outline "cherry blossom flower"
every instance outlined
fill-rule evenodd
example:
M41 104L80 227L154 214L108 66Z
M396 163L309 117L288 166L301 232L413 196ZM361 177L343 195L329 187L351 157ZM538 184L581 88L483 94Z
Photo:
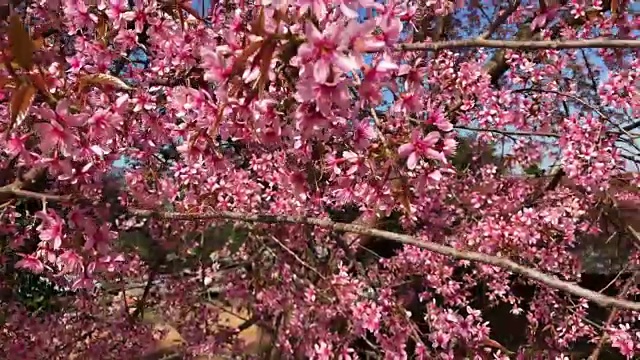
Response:
M354 57L346 53L347 50L340 36L340 29L338 25L334 24L328 27L321 33L314 24L307 22L305 25L305 32L308 42L301 45L298 51L298 55L305 61L312 61L313 65L313 76L315 80L320 83L324 83L328 80L333 64L344 72L350 72L359 68Z
M36 257L32 255L24 255L22 259L16 262L16 267L25 269L30 271L36 274L42 273L45 269L44 265L41 260Z
M640 175L627 173L638 164L632 145L640 116L640 62L635 46L640 22L626 3L570 1L556 4L531 2L512 8L504 4L455 1L275 0L209 2L140 0L37 0L13 4L10 30L0 34L3 63L0 74L0 282L4 312L0 359L142 357L157 351L159 338L174 332L158 331L134 317L156 313L173 325L188 346L175 347L184 358L251 357L256 344L277 348L282 358L339 359L394 359L523 358L535 347L541 357L565 359L576 344L605 342L610 350L631 359L639 356L638 312L620 308L604 328L588 320L597 304L567 292L501 266L457 258L434 250L471 251L509 261L575 285L585 282L584 272L606 271L598 245L631 242ZM433 245L428 249L315 225L328 220L393 231ZM592 37L625 39L629 47L566 50L558 38L578 43ZM22 278L38 279L65 293L48 298L24 296ZM459 47L455 44L487 35L488 30L508 48ZM550 47L524 50L509 48L528 29ZM622 278L607 285L612 293L637 294L640 289ZM244 322L223 325L228 310L259 322L232 334ZM626 248L620 267L638 267L640 252ZM511 15L490 29L481 12ZM506 351L501 345L508 338L522 339ZM54 312L47 305L34 312L32 302L56 304ZM215 299L208 297L213 289L222 289ZM269 336L253 341L266 328Z
M50 244L54 250L61 248L64 234L64 221L54 210L49 210L45 212L43 211L36 213L36 217L42 221L36 229L39 233L40 239Z
M420 158L424 157L445 162L446 160L442 152L436 150L435 146L441 138L440 132L431 132L424 137L421 137L419 133L414 132L411 137L411 142L401 145L398 149L398 154L402 157L407 159L407 167L412 170L415 169Z

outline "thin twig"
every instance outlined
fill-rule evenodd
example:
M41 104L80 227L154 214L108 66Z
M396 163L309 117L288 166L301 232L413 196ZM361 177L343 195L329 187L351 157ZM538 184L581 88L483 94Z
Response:
M274 236L270 236L271 239L275 242L284 250L296 259L296 261L300 263L301 265L310 270L320 277L321 279L326 280L326 277L323 275L316 269L310 265L302 259L294 252L288 247L284 244L278 239Z
M513 3L501 13L496 19L483 34L481 34L478 38L482 39L486 39L491 37L500 26L514 13L521 4L521 0L517 0Z
M150 269L147 281L142 295L138 301L135 309L130 318L135 319L139 316L144 319L144 308L146 304L146 300L150 293L154 283L158 268L158 264L154 264L154 266Z
M434 51L446 49L479 48L511 49L518 50L568 49L600 48L623 49L631 49L640 48L640 40L628 40L597 38L593 39L575 40L546 40L532 41L510 40L496 40L477 38L472 39L454 40L447 41L399 44L394 47L398 51Z
M514 262L508 259L471 251L459 250L452 247L421 240L414 237L352 224L338 223L323 219L280 215L254 214L231 212L213 212L196 214L173 212L162 212L140 209L129 209L128 212L132 215L142 217L149 217L170 220L195 221L200 220L226 219L254 223L274 224L278 223L301 224L313 225L337 231L350 232L366 236L377 237L421 248L458 259L479 262L495 266L524 276L553 288L591 301L604 307L616 307L640 312L640 303L609 297L560 279Z
M591 110L614 126L618 128L619 131L607 130L607 133L617 135L619 136L624 134L633 140L633 135L628 132L635 128L630 125L623 127L616 123L608 116L603 113L599 108L576 96L559 91L553 90L534 88L526 88L522 89L515 90L512 92L520 92L524 93L531 92L545 93L552 94L569 98L581 104ZM624 141L632 146L640 152L640 148L632 141ZM629 128L630 130L626 129Z
M480 132L489 132L509 136L528 136L545 137L560 138L561 136L560 134L547 132L522 131L512 131L504 130L489 128L478 128L463 126L454 126L455 129L465 130L469 131Z
M599 291L600 293L604 293L607 289L614 285L621 276L628 270L629 266L628 262L616 275L607 285L600 290Z
M616 317L618 313L618 309L614 308L609 315L603 327L603 333L597 345L594 349L588 360L597 360L606 342L608 338L606 331L612 324ZM635 283L637 278L640 274L640 272L635 272L626 282L624 286L619 295L620 298L624 298Z

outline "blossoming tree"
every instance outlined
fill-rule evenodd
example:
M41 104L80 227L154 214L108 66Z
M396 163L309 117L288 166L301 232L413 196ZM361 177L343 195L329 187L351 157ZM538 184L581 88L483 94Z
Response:
M400 1L294 0L209 2L205 12L189 0L8 1L2 10L0 89L0 200L2 325L0 355L7 359L75 359L138 358L157 349L158 330L144 321L153 309L180 333L179 350L187 357L249 354L237 333L254 326L269 334L268 346L254 346L251 355L284 358L334 359L597 358L607 352L629 358L640 355L640 308L636 270L640 263L636 225L615 214L636 204L638 180L629 170L640 154L634 141L640 113L639 76L640 22L626 0ZM589 237L607 243L603 219L615 218L613 233L632 244L619 275L604 289L579 285L585 264L579 249ZM55 309L34 315L16 296L17 273L30 272L67 291L55 299ZM507 343L495 333L506 322L526 334L516 343ZM224 329L218 320L236 309L247 317L234 329ZM500 306L509 308L508 317L491 318L491 311ZM527 298L517 290L526 284L533 291ZM593 318L592 309L604 309L605 317ZM466 160L461 161L461 142L466 146Z

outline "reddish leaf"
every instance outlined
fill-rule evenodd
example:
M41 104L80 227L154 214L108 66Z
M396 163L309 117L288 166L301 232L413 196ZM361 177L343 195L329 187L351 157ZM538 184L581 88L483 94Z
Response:
M29 83L22 83L12 94L10 105L10 122L8 130L10 131L14 126L19 126L27 115L36 94L36 88Z
M133 89L122 80L115 76L107 74L92 74L82 77L80 80L80 91L90 85L101 86L110 86L118 89L125 90L131 90Z
M13 87L12 86L14 82L12 81L14 80L9 77L4 76L0 76L0 89Z
M30 73L29 77L32 83L37 89L39 91L50 99L54 101L56 101L55 100L49 91L48 85L47 84L45 80L40 73Z
M96 38L102 42L106 45L107 41L107 37L109 29L109 20L107 16L105 14L101 13L98 17L98 22L96 26Z

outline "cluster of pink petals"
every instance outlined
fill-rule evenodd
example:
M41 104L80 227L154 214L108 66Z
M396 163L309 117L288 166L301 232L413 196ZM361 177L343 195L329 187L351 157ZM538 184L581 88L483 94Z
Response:
M33 317L18 302L0 303L10 315L0 327L0 359L66 358L72 354L85 358L132 357L154 349L158 336L147 324L130 319L133 304L112 296L106 288L146 282L159 255L185 260L191 269L157 276L158 286L147 299L182 333L188 355L242 353L242 342L207 327L221 311L207 304L208 288L226 263L244 264L223 275L226 299L249 308L265 324L279 327L273 341L283 358L356 359L366 351L381 359L525 358L535 346L541 356L564 358L577 343L601 341L630 360L640 355L639 313L621 310L605 325L590 320L592 305L493 266L450 258L413 246L402 246L395 254L356 263L368 238L346 236L312 226L273 224L238 224L216 219L189 221L133 218L125 210L133 208L196 214L217 211L331 218L333 209L351 205L367 220L398 215L397 230L425 241L502 257L572 282L580 282L584 264L576 253L584 238L606 231L588 217L602 205L602 193L635 205L640 199L633 190L618 194L611 184L630 168L627 160L640 156L621 127L640 116L638 53L628 49L505 51L497 53L508 69L497 82L486 69L497 52L483 49L441 49L437 51L399 51L397 47L417 37L416 28L438 28L437 20L452 15L448 40L480 36L488 24L479 5L444 0L280 0L212 2L203 22L190 1L134 0L29 1L24 18L33 34L56 30L34 57L34 70L13 69L23 77L39 75L48 94L39 89L23 121L12 123L11 86L0 90L0 139L1 187L38 168L45 173L43 188L0 204L0 267L27 270L76 293L61 300L63 310ZM637 39L640 20L627 14L586 17L592 6L578 0L541 8L538 2L525 1L492 36L512 38L516 24L526 23L544 39L560 36L574 39L620 34ZM564 181L531 201L550 177L535 179L522 173L533 166L564 170ZM495 339L503 322L517 321L523 340L517 344L498 344ZM481 152L490 145L502 163L489 163ZM125 162L122 179L113 180L108 174ZM507 320L492 318L492 309L507 309ZM640 265L638 251L629 254L629 269ZM518 289L525 285L534 288L530 297L521 296ZM15 75L0 67L0 84ZM8 275L0 280L0 290L13 286ZM625 294L630 297L640 293L637 283ZM210 242L222 242L233 239L218 251ZM0 37L1 49L10 42L4 32ZM628 187L638 187L637 176ZM12 64L3 52L3 64ZM620 278L612 286L623 288Z

